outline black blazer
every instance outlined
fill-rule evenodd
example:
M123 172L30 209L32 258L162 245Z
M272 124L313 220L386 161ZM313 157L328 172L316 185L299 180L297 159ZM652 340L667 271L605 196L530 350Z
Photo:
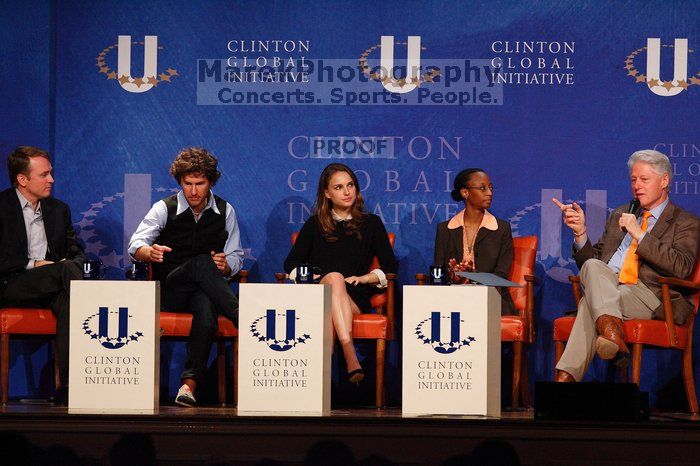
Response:
M28 253L27 235L21 205L14 188L10 188L0 192L0 291L11 277L23 272L29 260ZM70 209L66 204L56 199L50 197L41 200L41 206L43 219L48 245L46 260L57 261L64 259L76 260L81 267L85 259L82 248L78 241L71 222Z
M480 228L475 239L474 252L474 264L477 272L492 273L508 280L514 256L511 227L509 223L497 218L497 230L490 230L486 228ZM449 260L453 258L459 263L462 259L464 251L463 246L463 226L452 229L448 228L449 221L438 223L435 241L434 258L434 265L442 265L447 269ZM502 315L516 314L513 301L507 288L498 288L502 298Z

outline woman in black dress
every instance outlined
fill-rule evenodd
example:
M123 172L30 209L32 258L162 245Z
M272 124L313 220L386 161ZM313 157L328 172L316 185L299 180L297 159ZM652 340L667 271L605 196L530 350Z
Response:
M455 274L458 272L470 271L492 273L508 280L514 256L511 227L508 222L497 218L489 212L493 196L493 186L489 177L484 170L477 168L464 169L456 176L451 197L458 202L464 202L465 208L448 221L438 224L435 241L434 264L446 267L450 272L453 282L460 283L466 280ZM498 288L502 298L502 314L515 314L514 305L507 288Z
M285 271L294 279L297 265L307 263L320 269L320 283L331 285L333 332L340 342L347 366L349 382L357 383L365 377L357 357L352 337L352 327L353 315L370 309L370 298L386 286L386 273L396 273L397 263L386 230L380 218L364 210L364 203L355 173L346 165L334 163L324 168L319 180L313 215L304 224L284 264ZM380 268L369 271L373 256L378 256Z

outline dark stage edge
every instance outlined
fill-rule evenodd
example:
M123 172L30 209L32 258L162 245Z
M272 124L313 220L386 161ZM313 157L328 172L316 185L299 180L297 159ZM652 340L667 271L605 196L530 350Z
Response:
M446 416L402 417L399 409L376 410L372 409L333 410L329 417L238 416L235 408L224 407L181 408L163 405L157 415L69 414L67 408L44 404L28 404L12 402L0 409L0 431L15 431L26 435L30 441L42 447L58 444L68 446L78 453L106 464L110 448L123 433L146 433L152 436L160 465L231 464L254 464L262 458L270 458L286 464L300 464L310 447L320 440L338 439L347 444L359 460L371 455L380 455L398 465L435 465L453 455L468 453L478 444L487 439L505 440L515 448L523 465L700 465L700 418L678 413L653 413L650 421L629 423L549 421L534 420L532 411L504 412L500 419Z

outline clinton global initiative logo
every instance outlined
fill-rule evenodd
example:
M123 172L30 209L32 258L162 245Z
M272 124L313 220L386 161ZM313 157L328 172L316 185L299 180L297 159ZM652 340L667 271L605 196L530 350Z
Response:
M292 309L288 310L284 313L278 313L273 309L268 309L264 315L254 320L250 327L250 331L253 337L257 338L259 342L265 342L270 349L280 352L288 351L299 344L304 344L311 336L305 333L297 337L296 323L299 319L296 316L296 311ZM279 319L284 329L284 338L281 337L282 331L276 327Z
M99 73L106 75L106 80L116 80L124 90L134 93L143 93L163 83L170 83L173 78L179 75L178 71L170 67L158 73L158 50L163 50L163 46L158 46L158 36L146 36L144 41L132 41L130 35L119 35L117 44L110 45L101 51L96 58L96 65L99 69ZM143 49L143 76L134 78L131 73L132 55L132 46L137 50ZM117 48L117 71L110 67L113 62L114 56L110 53Z
M688 79L688 54L695 51L688 48L688 38L675 39L674 45L662 44L660 38L647 38L647 46L635 50L626 57L625 66L628 75L638 83L646 85L650 91L657 95L667 97L677 95L694 85L700 85L700 70ZM673 79L661 80L661 47L673 50ZM639 55L646 51L646 73L641 73L636 62ZM670 76L665 72L665 77Z
M85 335L98 342L105 348L110 349L117 349L136 341L144 334L139 331L129 334L129 319L134 316L128 314L128 308L120 306L118 311L109 311L109 307L99 307L98 313L88 316L83 323L83 330ZM117 324L116 332L110 329L110 319L113 325Z
M463 321L459 312L451 312L449 316L444 316L439 312L431 312L431 316L419 322L415 329L415 336L425 344L430 344L435 351L441 354L450 354L464 347L470 346L472 342L476 342L476 338L472 336L466 336L462 328ZM449 336L443 337L443 333L449 334ZM443 326L447 331L443 332Z
M394 36L381 36L381 43L367 49L359 56L359 66L364 74L370 79L381 83L387 91L400 94L407 93L417 88L423 83L433 83L441 74L440 68L430 66L421 77L421 51L428 50L421 46L421 36L408 36L408 42L394 42ZM394 45L407 47L407 56L404 68L403 77L397 78L396 72L399 67L395 67L394 60ZM376 49L380 49L380 65L378 69L370 67L368 59Z

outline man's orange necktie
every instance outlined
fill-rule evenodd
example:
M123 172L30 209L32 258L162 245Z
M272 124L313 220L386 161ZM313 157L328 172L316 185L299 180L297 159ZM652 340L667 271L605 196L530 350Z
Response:
M624 284L636 284L638 280L638 275L639 259L636 253L638 245L638 240L633 239L627 252L619 274L619 283ZM647 231L648 219L651 215L651 212L647 210L643 214L643 218L641 226L642 231Z

